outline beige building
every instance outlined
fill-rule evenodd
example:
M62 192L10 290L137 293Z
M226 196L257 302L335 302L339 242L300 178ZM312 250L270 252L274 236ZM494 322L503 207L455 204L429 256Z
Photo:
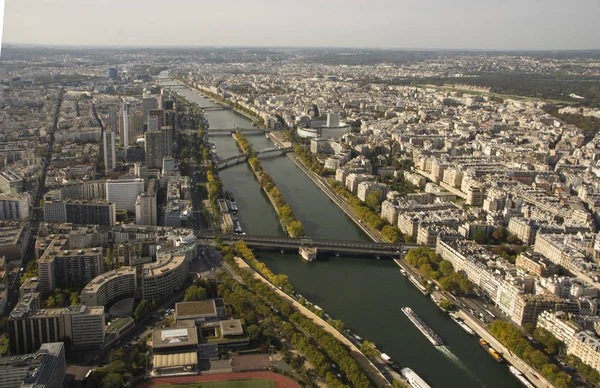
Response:
M568 319L568 315L564 312L560 311L556 312L544 311L538 316L537 326L547 330L558 339L568 346L574 335L582 330L578 324Z
M109 305L117 301L134 296L136 288L136 272L134 267L123 267L104 273L96 277L85 286L80 295L81 303L88 306L102 306Z
M600 341L596 335L589 331L583 331L574 335L569 344L567 350L567 354L572 354L580 358L584 363L589 365L596 370L600 372Z
M521 326L527 323L529 323L535 326L539 315L546 310L553 311L568 311L568 303L563 299L557 296L551 294L537 295L526 294L524 295L519 295L515 300L513 312L511 316L511 320Z
M143 266L140 280L142 291L142 299L151 300L159 300L171 296L177 290L183 287L188 271L188 262L185 255L164 255L157 261Z
M538 253L525 251L517 256L515 264L517 268L522 270L526 272L537 276L546 277L554 275L559 273L559 266L551 262L542 255Z

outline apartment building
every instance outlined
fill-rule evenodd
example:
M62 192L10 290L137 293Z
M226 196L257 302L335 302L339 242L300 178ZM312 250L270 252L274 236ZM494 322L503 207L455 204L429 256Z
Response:
M140 283L142 291L142 299L151 300L160 300L170 296L177 290L181 289L187 276L188 270L188 262L185 255L166 255L161 257L158 261L149 264L145 264L142 269Z
M85 284L104 272L105 263L102 248L90 248L74 250L66 250L59 246L47 250L38 261L38 265L40 274L40 290L45 295L55 288L62 288L80 284Z
M89 306L108 306L120 300L134 296L137 284L136 273L135 268L126 266L101 274L88 283L85 288L81 291L80 298L82 304Z
M131 179L109 180L106 181L106 198L109 202L113 202L117 209L124 209L128 211L135 212L135 206L138 195L144 192L144 180L140 178L133 178Z
M571 354L580 358L584 363L589 365L593 368L600 372L600 340L593 332L587 331L581 331L573 336L567 348L567 354Z
M547 330L558 339L568 346L572 338L574 338L575 334L581 331L583 329L576 323L568 319L568 314L561 311L554 312L548 311L544 311L538 315L537 326Z
M72 306L67 308L45 309L34 309L33 299L28 294L21 299L10 315L8 324L9 332L9 338L11 354L18 354L31 353L40 347L43 343L60 341L67 337L75 346L79 345L85 348L100 347L104 341L104 307L88 308L84 306Z
M5 220L24 220L29 218L30 214L30 206L31 206L29 193L22 193L18 194L11 194L13 195L0 194L0 219Z
M5 171L0 171L0 190L5 194L18 194L24 192L24 181L19 175L12 171L8 170L3 170Z

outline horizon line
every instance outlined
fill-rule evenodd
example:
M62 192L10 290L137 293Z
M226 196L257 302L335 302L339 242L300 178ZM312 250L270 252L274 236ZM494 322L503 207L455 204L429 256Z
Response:
M600 48L549 49L535 49L513 48L509 49L459 48L416 48L396 47L352 46L308 46L260 45L168 45L118 45L110 44L102 45L56 44L34 43L20 43L2 42L0 49L9 48L37 48L60 49L70 48L71 49L114 49L118 50L129 49L201 49L210 48L214 49L237 48L253 48L282 49L341 49L364 50L372 50L391 51L395 50L404 51L461 51L484 52L581 52L600 51Z

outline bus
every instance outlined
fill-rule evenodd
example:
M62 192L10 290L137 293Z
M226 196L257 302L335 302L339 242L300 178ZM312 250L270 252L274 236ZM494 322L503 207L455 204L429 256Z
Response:
M490 315L491 318L494 319L496 318L495 315L488 310L486 308L485 312L486 311L488 315Z

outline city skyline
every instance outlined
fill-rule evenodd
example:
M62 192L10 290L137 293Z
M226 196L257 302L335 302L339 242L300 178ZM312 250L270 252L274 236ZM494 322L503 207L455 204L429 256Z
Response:
M589 0L583 0L573 4L553 0L545 2L531 1L524 7L522 3L512 0L497 4L482 4L469 0L461 0L460 4L431 0L417 4L407 4L383 0L373 4L358 0L342 3L334 1L325 4L311 0L307 2L282 5L272 0L262 0L253 2L231 1L226 12L220 3L192 3L186 0L175 0L169 5L173 18L166 17L163 2L131 0L124 4L111 0L100 3L85 3L69 0L38 2L34 0L7 0L6 5L6 17L3 43L12 45L134 47L345 47L462 50L582 50L599 49L600 29L594 19L600 9L600 3Z

